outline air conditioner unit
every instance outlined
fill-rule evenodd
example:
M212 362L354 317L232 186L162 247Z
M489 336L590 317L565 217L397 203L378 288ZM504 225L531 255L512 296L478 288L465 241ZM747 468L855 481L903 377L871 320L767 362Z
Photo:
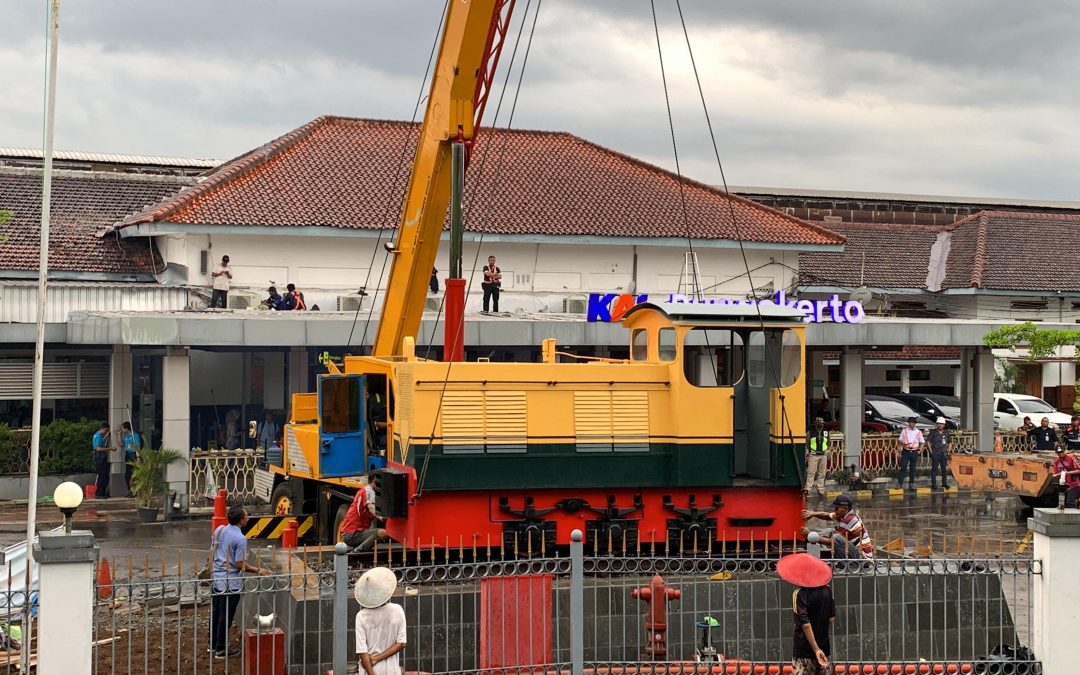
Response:
M342 295L337 297L337 311L346 312L358 312L363 306L364 297L359 295Z
M440 299L436 297L428 297L425 301L425 311L438 311L440 307Z
M570 296L563 299L563 313L570 314L586 314L588 310L588 300L583 296Z
M254 296L245 294L229 294L227 303L228 309L241 310L249 309L254 305L258 303Z

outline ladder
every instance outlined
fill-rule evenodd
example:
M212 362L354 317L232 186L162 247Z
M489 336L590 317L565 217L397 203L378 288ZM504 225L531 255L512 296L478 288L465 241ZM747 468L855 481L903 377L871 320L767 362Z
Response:
M697 252L689 251L684 253L684 265L678 288L678 293L684 295L689 298L700 299L703 297L700 279L700 272L697 255Z

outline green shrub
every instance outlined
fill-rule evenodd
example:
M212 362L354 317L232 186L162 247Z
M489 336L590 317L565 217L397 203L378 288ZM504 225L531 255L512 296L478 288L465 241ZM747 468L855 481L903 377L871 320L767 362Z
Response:
M100 421L82 419L76 422L61 419L57 419L41 428L39 475L51 475L77 473L92 473L95 469L92 459L92 437L99 427ZM110 438L110 445L115 447L115 439Z
M25 471L27 455L25 447L25 440L20 440L7 424L0 424L0 471L7 473L19 473Z

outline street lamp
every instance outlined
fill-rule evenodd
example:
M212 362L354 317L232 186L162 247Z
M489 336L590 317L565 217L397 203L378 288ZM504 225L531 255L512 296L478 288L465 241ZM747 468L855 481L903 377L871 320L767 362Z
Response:
M71 481L67 481L58 485L54 491L53 496L56 505L65 516L64 530L66 534L70 534L73 514L81 504L83 497L83 491L79 485Z

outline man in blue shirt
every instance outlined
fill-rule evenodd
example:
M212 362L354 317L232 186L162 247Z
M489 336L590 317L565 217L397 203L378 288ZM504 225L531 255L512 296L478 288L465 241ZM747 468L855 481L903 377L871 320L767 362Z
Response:
M114 449L109 444L110 430L107 422L103 422L92 438L92 457L97 474L95 499L105 499L109 497L109 452Z
M124 421L121 426L121 446L123 450L125 463L125 479L129 494L131 486L132 463L138 459L138 453L142 446L142 440L139 434L134 432L130 422Z
M222 659L239 654L239 648L228 648L228 632L239 603L244 571L266 576L270 575L270 569L256 567L247 563L247 540L241 529L247 522L248 516L244 507L234 506L227 513L228 524L218 527L213 536L211 545L213 553L212 588L210 623L210 646L215 658Z

